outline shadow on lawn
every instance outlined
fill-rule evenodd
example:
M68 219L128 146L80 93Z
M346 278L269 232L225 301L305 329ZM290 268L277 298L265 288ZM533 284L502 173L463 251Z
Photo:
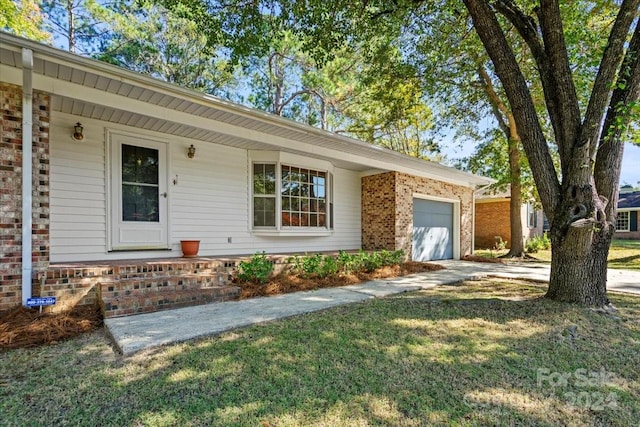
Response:
M609 263L624 264L631 264L636 262L640 260L640 254L636 255L633 255L619 258L611 259L608 260Z
M95 366L93 372L70 373L61 396L34 389L30 407L40 407L50 399L83 403L64 412L66 418L51 418L51 422L70 420L80 423L98 420L104 425L260 425L264 426L303 425L490 425L599 424L614 425L640 418L636 401L638 396L637 349L627 337L640 340L637 323L618 322L590 311L537 298L541 289L525 288L517 301L500 299L508 291L497 286L491 291L479 288L468 293L468 299L457 300L446 294L449 287L358 304L252 327L219 337L155 350L107 367ZM583 368L594 372L604 368L620 377L621 384L612 388L620 397L620 408L597 411L573 408L558 394L586 391L574 384L555 389L540 379L538 369L565 374ZM576 324L577 332L572 340L567 331ZM103 385L90 388L82 384Z

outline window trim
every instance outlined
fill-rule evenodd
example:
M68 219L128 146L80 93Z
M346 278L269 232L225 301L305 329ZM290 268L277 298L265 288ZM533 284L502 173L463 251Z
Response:
M625 210L623 211L618 211L616 215L616 227L615 232L622 232L620 233L630 232L631 217L630 212L629 210ZM618 221L623 218L619 218L620 214L626 214L626 229L619 229L618 226Z
M334 171L333 165L327 161L305 157L289 153L273 151L249 150L249 178L249 229L252 234L262 236L327 236L332 235L334 230L333 214L332 210L334 201L333 197ZM282 165L291 167L302 168L325 173L326 186L325 190L326 206L326 218L324 227L301 226L282 226ZM275 210L275 226L254 226L254 170L254 164L274 164L276 176Z

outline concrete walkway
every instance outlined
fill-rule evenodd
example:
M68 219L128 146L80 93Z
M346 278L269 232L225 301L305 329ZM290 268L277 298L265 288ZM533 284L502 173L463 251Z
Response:
M400 293L431 288L440 285L491 276L496 277L529 279L539 281L548 281L550 269L548 265L531 263L511 264L482 263L449 260L438 261L446 270L416 274L411 276L374 281L342 287L321 289L275 296L211 304L125 317L105 319L105 324L119 351L128 356L145 349L212 335L254 324L326 309L337 306ZM608 289L640 294L640 272L609 269Z

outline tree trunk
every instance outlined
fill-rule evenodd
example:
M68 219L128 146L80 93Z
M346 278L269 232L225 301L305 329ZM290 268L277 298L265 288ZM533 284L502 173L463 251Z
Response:
M510 187L510 250L504 257L512 258L525 256L524 245L524 238L521 214L522 198L522 190L520 158L520 138L517 129L517 125L513 114L499 96L491 79L483 64L478 64L478 72L482 86L487 95L495 117L508 142L509 177Z
M514 177L513 171L515 170L511 169L512 174L511 178L510 205L510 227L511 239L510 250L504 257L522 257L525 255L524 246L525 237L524 236L521 212L522 206L522 201L520 175Z
M510 222L511 244L509 252L504 257L525 257L524 244L525 246L521 212L522 206L522 186L521 177L520 154L519 150L520 140L517 131L517 127L513 118L513 114L508 115L510 124L509 128L511 133L508 138L508 152L510 172Z
M607 270L607 259L612 236L611 232L589 228L582 228L570 227L568 233L562 238L555 237L552 231L552 249L551 274L548 290L545 296L552 299L566 302L579 303L590 306L602 306L609 303L606 292Z

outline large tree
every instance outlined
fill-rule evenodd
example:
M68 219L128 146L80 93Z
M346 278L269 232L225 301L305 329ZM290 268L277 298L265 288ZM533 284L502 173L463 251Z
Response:
M243 19L240 30L231 29L239 43L261 34L260 16L268 11L297 29L311 42L306 46L313 55L321 56L346 43L365 39L381 32L407 38L401 31L414 29L417 18L437 8L467 9L471 23L487 53L507 99L520 140L526 152L543 208L550 221L553 253L548 298L599 306L608 303L606 291L607 255L615 227L616 209L624 136L636 112L640 91L640 30L638 26L638 11L640 0L621 0L613 4L619 11L610 26L607 42L601 51L599 44L585 47L599 53L599 60L588 64L592 78L587 81L574 75L575 64L570 54L580 42L566 37L565 19L558 0L468 0L320 1L267 0L247 2L234 2ZM515 53L525 48L537 68L536 83L542 88L546 111L537 110L533 94ZM576 1L585 13L613 2L604 0ZM557 146L560 165L556 171L550 148ZM517 30L519 42L506 37L507 27ZM545 135L543 124L547 120L553 136ZM587 99L582 99L581 85L589 87ZM191 0L203 5L202 9L211 8L213 3ZM220 10L221 4L216 1L212 10ZM579 19L579 9L571 19ZM215 23L221 24L217 14Z
M220 46L210 43L194 22L186 18L180 17L159 5L155 5L146 0L127 0L111 5L109 12L101 14L102 25L109 30L99 39L98 50L93 56L98 59L178 85L216 95L229 97L235 86L237 76L225 57L225 51Z
M623 0L595 74L586 111L582 112L572 70L561 11L557 0L542 0L529 11L516 4L513 0L464 0L476 30L494 65L512 109L545 212L550 220L552 248L553 252L548 297L561 300L602 306L608 302L606 293L607 256L614 231L621 163L624 145L622 139L635 112L640 94L640 31L637 18L640 0ZM532 96L512 48L505 36L498 14L515 27L527 45L538 67L540 81L544 91L546 106L560 158L560 171L556 171Z

